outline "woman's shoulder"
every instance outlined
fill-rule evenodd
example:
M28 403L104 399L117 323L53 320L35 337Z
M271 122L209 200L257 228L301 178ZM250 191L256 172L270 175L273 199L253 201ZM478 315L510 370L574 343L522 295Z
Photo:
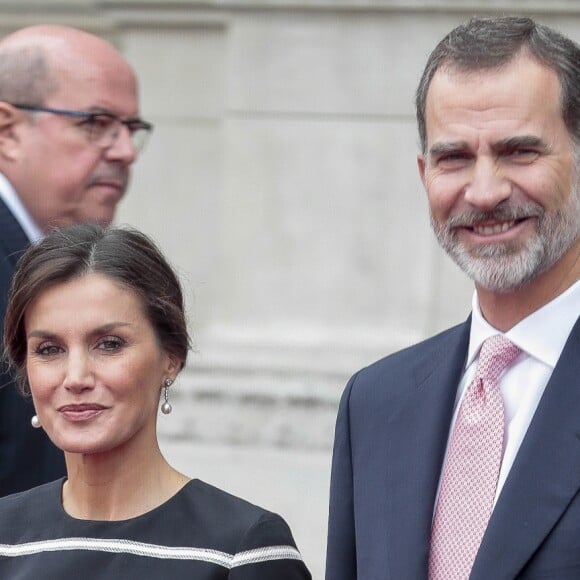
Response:
M279 516L268 510L253 503L224 490L198 479L193 479L185 488L189 494L191 500L196 502L213 511L229 513L245 520L251 521L266 516Z
M192 516L198 521L203 520L205 525L211 529L214 525L222 530L228 529L235 534L244 534L253 529L264 528L272 531L277 530L283 534L285 539L291 539L290 529L283 518L275 513L198 479L194 479L187 484L180 494L182 502L189 504L189 509L195 512ZM178 509L183 513L183 506L179 506Z
M176 518L192 531L203 530L204 539L218 549L232 554L242 550L284 545L295 549L296 545L289 527L285 520L279 515L198 479L194 479L188 483L178 495L170 508L172 522ZM195 526L190 525L195 522Z
M279 576L286 579L288 571L295 570L297 579L310 578L297 547L288 524L280 515L200 480L193 480L182 490L183 500L191 505L184 511L190 511L185 517L200 524L205 536L204 540L217 549L232 555L231 567L244 566L261 563L266 566L273 566L273 572L279 565L284 573Z
M2 537L7 530L14 531L21 531L32 526L37 521L41 521L45 524L53 519L59 511L62 478L22 492L0 498L0 520L3 524L2 529Z
M63 480L59 479L54 481L20 492L0 498L0 513L4 514L13 511L18 511L24 509L36 509L60 498Z

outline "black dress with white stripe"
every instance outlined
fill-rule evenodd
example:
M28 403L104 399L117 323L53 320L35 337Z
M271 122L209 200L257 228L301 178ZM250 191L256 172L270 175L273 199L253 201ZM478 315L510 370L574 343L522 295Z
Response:
M296 547L289 528L281 517L198 480L192 480L178 493L158 508L132 519L120 521L95 521L74 519L64 511L61 501L62 479L27 491L0 499L0 578L8 580L62 580L70 579L93 580L183 580L310 580L310 576Z

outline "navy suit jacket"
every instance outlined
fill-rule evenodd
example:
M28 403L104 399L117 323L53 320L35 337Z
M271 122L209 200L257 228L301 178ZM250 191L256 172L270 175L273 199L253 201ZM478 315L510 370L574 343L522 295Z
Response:
M434 505L457 390L467 357L470 320L426 341L385 358L362 370L349 381L342 398L337 419L332 471L326 579L331 580L426 580L428 554ZM576 580L580 579L580 318L571 333L534 416L497 502L472 569L471 580Z
M29 423L34 411L30 398L25 398L20 394L7 371L4 360L0 372L0 496L21 491L58 478L65 474L64 454L52 444L42 429L33 429ZM0 340L3 335L3 323L9 286L19 257L28 245L29 241L18 223L0 198Z

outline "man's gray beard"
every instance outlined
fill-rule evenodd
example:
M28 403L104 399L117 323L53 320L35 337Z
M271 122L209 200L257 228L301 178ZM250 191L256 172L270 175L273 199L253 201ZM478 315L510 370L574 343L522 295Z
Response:
M580 184L576 181L577 185L567 204L558 211L546 212L539 204L531 203L525 206L501 205L493 212L471 212L450 219L442 226L435 223L431 214L431 223L439 243L464 272L480 286L494 292L508 292L518 289L555 264L580 237ZM459 225L471 225L482 221L520 219L527 216L536 219L536 230L532 237L523 245L516 240L512 243L501 244L493 243L468 250L458 239L455 227Z

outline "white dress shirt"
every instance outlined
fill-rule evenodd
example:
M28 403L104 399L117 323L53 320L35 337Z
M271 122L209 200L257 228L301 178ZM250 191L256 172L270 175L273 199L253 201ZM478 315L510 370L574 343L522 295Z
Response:
M453 419L450 430L451 434L463 395L474 375L481 346L486 339L497 334L502 334L523 351L504 372L498 381L504 402L505 422L504 451L494 503L499 496L541 398L572 329L580 314L580 280L566 291L544 306L521 321L506 333L502 333L493 327L483 318L478 302L477 293L473 295L470 340L465 372L458 388Z
M4 202L14 217L18 222L26 235L31 242L35 242L39 240L43 237L43 232L33 219L25 207L12 185L4 175L0 172L0 197Z

